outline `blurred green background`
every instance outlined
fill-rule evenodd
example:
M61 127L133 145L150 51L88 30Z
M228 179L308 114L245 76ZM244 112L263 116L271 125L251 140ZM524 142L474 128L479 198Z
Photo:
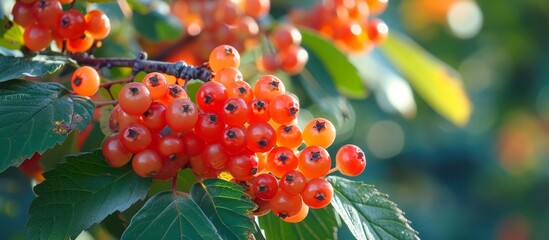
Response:
M352 142L362 147L367 154L368 166L364 174L356 179L375 185L402 209L422 239L545 239L549 232L549 145L549 0L500 1L496 0L390 0L388 10L380 16L389 26L391 30L405 33L432 54L459 72L473 105L471 120L463 128L457 127L439 115L414 92L415 117L402 117L388 102L388 98L376 89L370 89L372 93L367 100L351 101L356 117L354 128L341 129L337 144ZM28 182L15 168L0 174L0 230L23 233L27 217L26 210L33 196ZM370 57L380 62L386 61L380 51L376 49ZM342 231L341 239L351 237ZM332 155L338 146L330 147ZM395 96L402 100L405 96Z

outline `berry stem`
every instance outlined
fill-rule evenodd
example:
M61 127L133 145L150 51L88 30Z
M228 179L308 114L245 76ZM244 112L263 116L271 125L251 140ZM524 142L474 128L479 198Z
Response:
M121 84L128 83L133 81L133 77L129 78L118 80L111 81L103 83L99 85L100 88L104 88L108 89L109 88L113 85L117 84Z
M187 80L195 79L199 79L203 81L210 81L212 77L212 73L209 67L206 63L199 66L192 66L183 61L180 61L173 63L151 60L147 60L147 56L145 52L141 52L137 58L95 58L87 54L75 54L71 56L78 64L91 66L97 69L105 67L109 68L118 67L127 67L132 68L132 73L134 74L141 71L148 73L157 72L163 73Z
M100 101L94 102L94 103L96 107L97 108L109 105L115 105L119 102L117 100L114 100L110 101Z
M333 167L335 168L331 168L326 175L333 173L339 170L338 167Z
M177 191L176 187L177 183L177 175L175 175L172 179L171 191L174 193L178 192Z

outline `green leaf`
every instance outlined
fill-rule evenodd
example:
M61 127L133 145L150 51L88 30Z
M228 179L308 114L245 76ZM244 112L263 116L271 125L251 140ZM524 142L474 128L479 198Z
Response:
M20 49L23 45L23 32L24 32L23 28L16 24L15 24L9 20L8 16L3 16L0 20L0 46L9 49Z
M188 198L173 194L172 192L162 192L154 196L147 201L143 207L132 219L121 239L130 239L134 240L143 239L145 240L152 239L221 239L215 228L210 221L195 202Z
M332 42L314 32L315 31L303 28L300 31L302 35L302 44L308 51L310 58L314 56L320 60L319 62L314 65L320 70L324 69L328 73L325 75L330 77L337 90L342 94L348 97L360 99L366 98L367 94L366 90L359 75L358 71L345 55L334 46Z
M134 26L139 33L148 40L155 41L175 40L182 37L183 33L183 27L178 19L169 12L169 6L166 6L166 2L156 1L157 6L156 6L146 13L142 13L134 9L132 18Z
M464 126L469 121L472 111L472 105L465 91L462 81L457 73L447 65L431 55L415 43L401 35L392 33L380 48L384 52L386 56L402 74L406 76L408 80L420 96L440 114L458 126Z
M34 191L38 196L31 204L29 211L30 218L27 223L28 230L26 239L63 239L76 238L82 231L99 222L115 211L125 210L137 201L145 197L150 183L150 179L142 178L135 174L130 165L120 168L114 168L107 164L100 151L96 150L92 153L86 153L68 156L65 163L61 164L55 169L44 174L46 180L35 187Z
M68 58L60 56L50 56L38 55L32 58L26 58L6 56L0 56L0 82L19 78L28 77L40 77L49 73L53 73L60 69L63 66L69 62Z
M197 182L196 178L194 174L190 168L186 168L179 171L177 175L176 182L177 190L184 192L189 192L192 186ZM172 183L171 179L167 181L154 181L151 185L150 190L148 195L151 196L156 194L167 190L171 188Z
M373 186L339 177L335 176L330 176L326 178L332 185L334 189L334 195L331 204L347 225L354 237L358 239L419 239L416 232L410 225L410 221L405 218L403 213L396 205L388 199L388 195L379 192Z
M256 206L243 191L240 185L220 179L205 179L202 184L195 184L190 191L193 201L197 203L216 228L220 236L224 239L248 239L248 235L252 233L254 229L254 225L249 215Z
M19 165L22 160L31 156L36 152L42 153L56 144L63 142L71 131L77 129L81 132L89 124L92 118L94 107L92 101L88 98L72 95L61 85L57 83L43 83L20 80L12 80L0 84L0 172L4 170L11 165Z
M266 239L306 239L310 240L314 239L318 240L333 239L337 239L337 231L341 224L334 211L333 207L329 206L321 209L310 209L307 217L302 221L298 223L288 223L283 221L272 213L259 217L259 222L260 226L265 232Z

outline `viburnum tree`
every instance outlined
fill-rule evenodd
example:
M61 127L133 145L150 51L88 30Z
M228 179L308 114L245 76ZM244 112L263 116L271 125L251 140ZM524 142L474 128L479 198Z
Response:
M356 145L346 144L336 148L330 147L336 138L336 129L353 121L354 114L346 98L362 99L367 96L359 69L349 56L364 55L388 39L388 26L377 17L387 7L387 0L329 0L309 3L308 8L292 8L287 12L271 11L270 0L174 0L170 1L108 0L4 0L0 9L0 144L0 172L13 165L37 181L34 191L37 196L30 205L26 239L64 239L77 237L81 232L99 224L118 239L335 239L343 221L356 239L417 239L418 235L399 208L371 185L341 177L361 175L366 167L366 153ZM392 40L396 51L413 54L416 49L399 40ZM56 150L68 156L44 162L41 158Z

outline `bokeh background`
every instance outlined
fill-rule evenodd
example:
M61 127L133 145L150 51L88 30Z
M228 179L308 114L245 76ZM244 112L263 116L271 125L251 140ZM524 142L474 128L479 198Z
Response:
M437 113L415 93L410 99L400 96L389 98L374 89L368 100L350 101L356 118L353 124L342 130L335 145L352 142L362 147L367 152L368 166L365 174L354 179L376 185L379 190L390 195L390 199L398 204L423 239L499 239L503 240L546 239L549 234L549 90L549 0L500 1L494 0L390 0L389 7L380 17L386 21L392 31L405 33L429 52L458 71L473 105L471 120L463 127L457 127ZM12 238L23 237L27 217L26 210L33 196L28 180L14 168L0 174L0 233L9 230ZM415 114L399 114L387 101L400 101L403 106L413 106ZM384 58L378 49L373 51L371 58ZM349 239L351 235L341 230L340 239Z

